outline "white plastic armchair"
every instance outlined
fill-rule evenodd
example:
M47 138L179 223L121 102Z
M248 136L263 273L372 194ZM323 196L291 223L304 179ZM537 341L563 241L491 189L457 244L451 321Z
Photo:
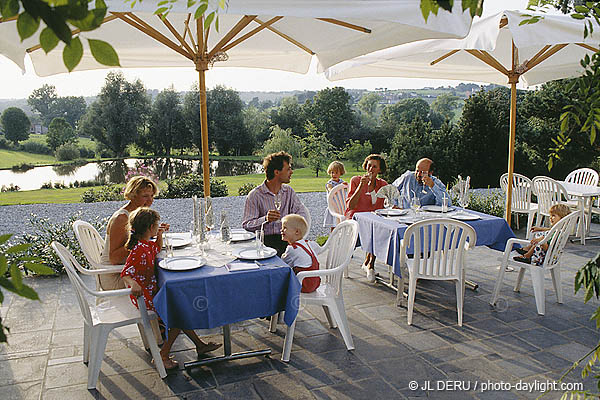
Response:
M536 221L536 226L541 226L543 216L544 217L549 217L549 210L553 205L561 203L568 199L567 192L563 185L550 177L542 176L537 176L532 179L533 192L537 197L538 205L538 209Z
M306 217L307 227L307 231L303 238L304 239L308 239L309 236L311 231L312 222L312 218L310 212L310 211L303 203L302 205L304 208L307 218Z
M590 168L581 168L573 171L569 173L565 179L565 182L595 186L598 185L599 180L599 176L598 172Z
M343 222L341 221L345 220L346 202L348 193L348 186L345 184L341 184L334 187L327 195L328 209L332 216L336 217L338 223Z
M548 248L544 259L544 263L540 266L528 264L511 259L511 253L514 244L519 244L522 246L528 245L531 241L515 238L509 239L506 245L495 288L490 301L491 306L495 306L504 277L506 266L511 266L519 270L519 272L514 290L516 292L520 291L525 269L528 269L531 275L537 310L538 314L545 315L545 304L544 273L550 271L558 303L562 303L562 288L560 270L560 265L564 248L568 240L569 234L572 230L579 216L578 212L574 211L567 216L563 218L551 228L545 239L539 242L539 245L548 244Z
M331 329L338 327L348 350L354 350L354 345L346 315L343 298L342 283L342 275L350 260L358 235L358 222L351 220L347 220L337 225L334 229L320 253L328 251L325 263L320 263L320 270L300 272L296 275L301 284L303 279L310 277L321 277L321 283L317 290L311 293L300 293L300 306L311 304L322 306ZM296 322L296 320L287 329L282 356L282 361L289 362Z
M534 218L538 209L538 204L532 203L531 199L532 195L532 180L524 175L513 173L512 191L511 212L519 214L528 214L527 225L527 236L529 236L533 224ZM503 191L506 193L508 188L508 173L504 173L500 179L500 185ZM516 221L518 230L519 227L519 220L517 217Z
M463 222L445 218L438 218L421 221L413 224L406 230L400 246L400 259L401 265L407 265L409 285L407 323L412 325L412 320L417 279L437 280L448 280L455 281L458 325L462 327L463 317L463 308L465 284L465 258L466 250L475 246L477 238L475 230L469 225ZM407 251L412 244L414 258L408 259ZM402 290L398 290L398 296L402 296Z
M92 268L104 270L104 275L112 273L116 274L120 274L123 268L123 265L102 264L101 255L105 245L104 240L98 232L92 225L85 221L77 220L73 224L73 230L86 259ZM96 286L97 290L108 290L102 287L101 273L96 276Z
M107 291L96 291L88 288L77 272L88 275L97 274L99 270L87 270L82 267L68 250L61 244L54 241L51 245L63 264L76 294L77 298L84 321L84 339L83 362L88 364L88 389L96 388L109 333L116 328L133 324L141 324L149 341L150 350L161 379L167 376L156 340L152 334L150 320L158 318L155 313L147 311L143 297L138 298L139 311L130 301L131 289L123 289ZM106 299L98 306L89 304L85 295Z

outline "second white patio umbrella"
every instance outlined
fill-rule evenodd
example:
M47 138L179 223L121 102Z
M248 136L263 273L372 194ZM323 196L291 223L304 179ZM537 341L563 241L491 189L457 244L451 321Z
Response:
M270 0L229 0L225 9L219 13L220 28L218 32L211 27L206 30L202 19L195 20L183 1L176 2L170 14L164 19L152 13L158 8L159 0L147 0L136 2L133 8L122 0L106 0L109 12L102 26L94 31L79 35L109 42L117 50L122 68L195 66L199 74L203 169L208 172L208 140L205 71L212 66L246 67L275 69L303 73L307 72L313 55L317 57L320 70L347 59L392 46L417 40L432 38L465 37L470 27L471 19L467 11L463 13L458 1L452 13L440 10L437 15L430 15L426 23L421 13L419 0ZM7 56L23 69L25 53L29 53L37 75L44 76L66 72L62 58L62 46L46 55L33 37L21 42L17 34L16 20L0 20L0 54ZM83 58L75 71L106 68L95 61L87 45L87 41L83 40L84 50ZM204 173L205 196L209 194L209 175Z
M519 25L525 18L526 11L505 11L494 15L474 21L469 35L463 39L426 40L379 51L337 64L326 71L326 76L331 80L372 76L388 77L393 76L405 77L478 81L505 85L509 84L511 88L510 121L508 164L509 183L513 176L516 121L516 84L534 85L552 80L579 76L583 71L579 61L587 54L598 52L599 34L583 39L584 23L565 15L544 15L538 23ZM507 220L510 225L511 211L512 185L508 185L507 195ZM600 28L596 25L594 31L598 32Z

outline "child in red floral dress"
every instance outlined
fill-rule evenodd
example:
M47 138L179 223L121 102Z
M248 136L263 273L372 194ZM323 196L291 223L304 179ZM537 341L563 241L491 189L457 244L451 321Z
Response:
M162 247L162 235L164 231L160 226L160 215L155 211L146 207L142 207L133 212L129 217L130 236L126 246L130 251L121 275L126 285L132 289L131 297L133 304L137 306L137 296L144 295L147 309L154 311L153 297L158 291L157 281L155 273L155 266L156 256ZM173 343L182 330L180 328L170 328L165 342L160 352L166 369L174 369L178 367L178 363L170 358L169 353ZM222 345L213 342L205 343L199 338L193 330L183 330L183 331L194 343L199 356L206 352L213 351ZM149 240L156 235L156 241Z

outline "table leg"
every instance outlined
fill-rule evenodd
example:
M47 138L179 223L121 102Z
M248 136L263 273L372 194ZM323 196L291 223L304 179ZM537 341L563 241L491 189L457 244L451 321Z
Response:
M190 362L184 364L185 369L188 369L205 365L217 362L260 356L265 356L271 354L272 350L268 349L257 350L235 353L231 353L231 333L229 324L222 327L223 331L223 343L224 355Z

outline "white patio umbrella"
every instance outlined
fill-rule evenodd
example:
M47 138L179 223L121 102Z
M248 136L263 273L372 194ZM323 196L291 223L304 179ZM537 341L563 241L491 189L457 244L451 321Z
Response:
M342 62L328 69L325 73L329 80L374 76L388 77L393 76L405 77L478 81L504 85L509 84L511 88L509 151L508 158L508 181L512 181L513 170L516 121L516 84L520 82L528 86L538 84L552 80L580 76L583 71L579 61L586 55L598 52L599 34L583 39L584 23L565 15L545 15L538 23L519 25L525 18L523 14L533 14L525 11L505 11L488 17L474 20L470 34L463 39L426 40L379 51ZM507 220L510 225L512 188L509 184L507 194ZM600 29L596 24L594 33Z
M320 71L341 61L395 45L430 38L465 37L470 27L471 19L467 11L463 13L458 3L452 13L440 10L437 16L431 14L426 23L420 12L420 0L349 0L229 0L227 8L219 12L220 28L218 32L212 26L205 31L202 19L195 20L185 7L186 1L178 1L165 19L153 14L160 0L146 0L136 3L134 9L122 0L106 0L109 12L102 26L95 31L79 35L109 42L118 51L121 67L177 67L193 65L199 73L200 105L202 136L202 154L204 171L208 171L208 141L205 72L211 66L268 68L303 73L307 72L313 55L317 57ZM44 76L66 72L62 58L62 46L46 55L33 37L20 43L14 21L0 20L0 52L24 69L24 56L28 52L37 75ZM84 56L75 71L105 68L94 60L84 39ZM209 178L206 172L204 178L205 195L209 194Z

